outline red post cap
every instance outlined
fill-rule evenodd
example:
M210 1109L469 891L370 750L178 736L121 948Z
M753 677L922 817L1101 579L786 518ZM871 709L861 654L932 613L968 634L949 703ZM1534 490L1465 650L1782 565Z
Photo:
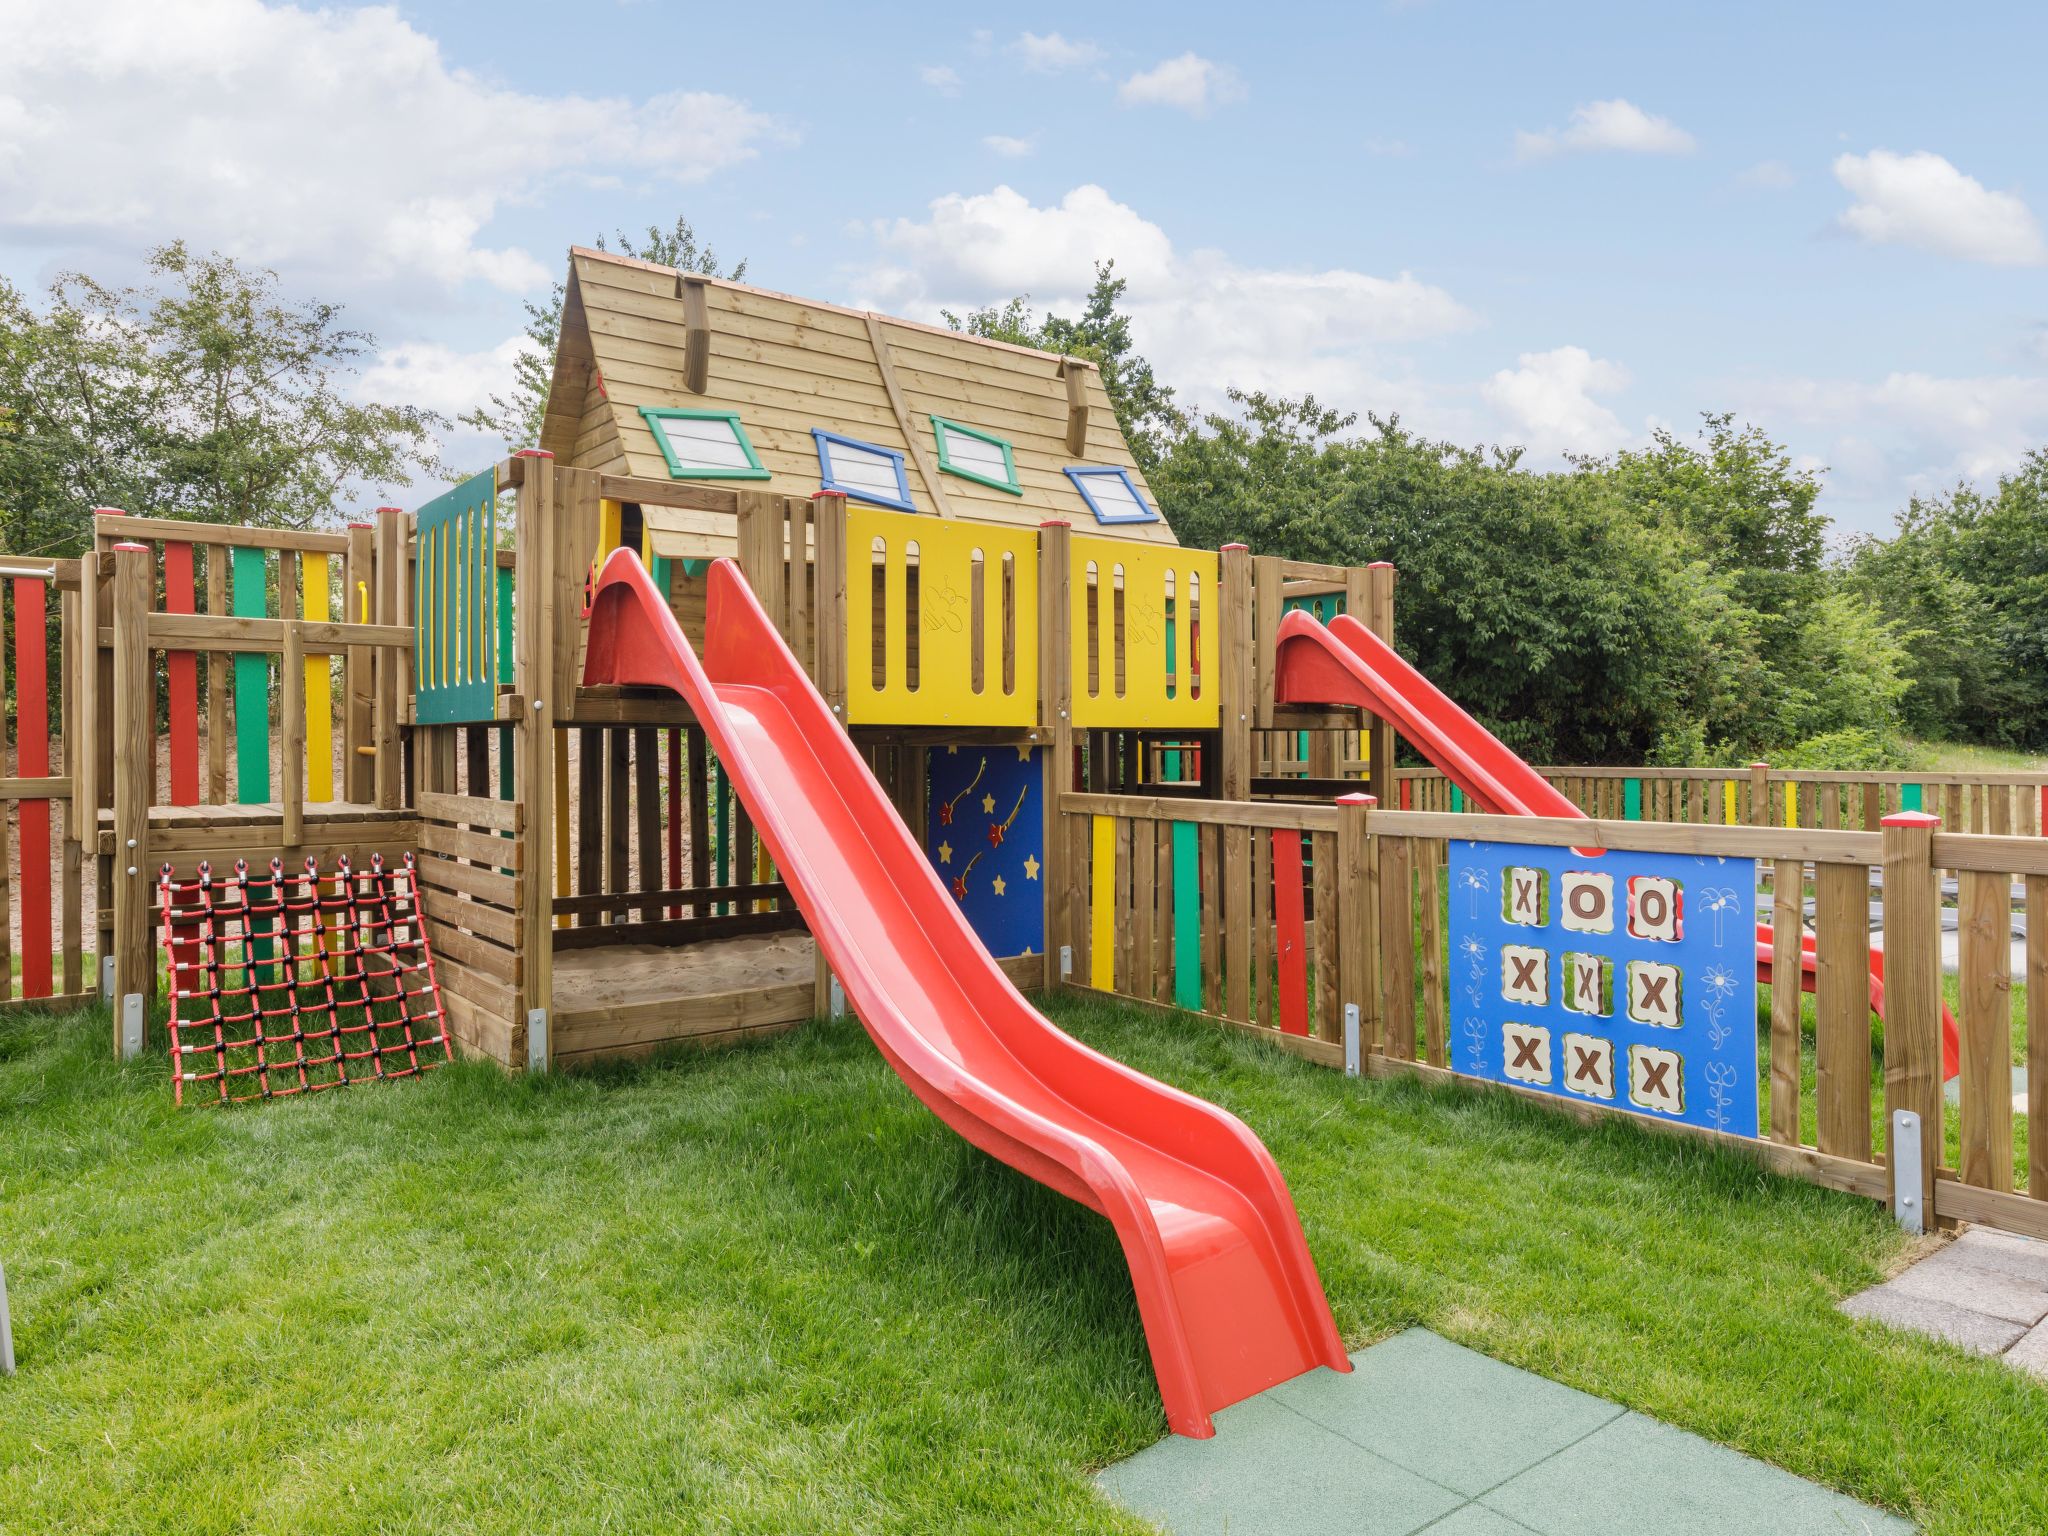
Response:
M1219 552L1235 550L1249 550L1248 544L1241 542L1231 542L1223 544L1219 548Z
M403 508L395 506L381 506L375 509L379 515L402 515L404 511Z
M1072 526L1071 521L1064 519L1050 519L1041 521L1039 527L1044 528L1061 527L1068 528Z
M96 516L122 516L129 515L121 508L106 506L92 508L92 514Z
M1368 569L1393 569L1394 567L1392 562L1382 560L1368 563Z
M117 542L112 547L115 552L149 553L148 546L142 543L129 541Z
M1923 811L1902 811L1885 816L1881 820L1881 826L1890 827L1934 827L1940 825L1940 817Z
M551 451L536 447L518 449L512 456L518 458L531 458L552 460L556 455Z
M846 494L843 490L821 489L812 493L809 498L814 501L827 498L846 499Z
M1354 792L1337 797L1336 803L1341 806L1360 806L1371 807L1377 805L1377 797L1366 793Z

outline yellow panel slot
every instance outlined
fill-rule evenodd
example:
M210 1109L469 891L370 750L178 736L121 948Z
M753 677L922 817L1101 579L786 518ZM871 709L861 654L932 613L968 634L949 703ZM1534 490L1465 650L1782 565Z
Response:
M847 566L848 716L851 723L1030 727L1036 724L1038 691L1037 539L1035 530L957 522L854 506L848 510ZM873 661L876 636L874 552L878 540L883 549L882 638L884 650L883 683L875 685ZM917 684L909 681L910 584L913 567L917 576ZM980 687L975 687L974 570L977 551L981 560ZM1012 644L1005 650L1005 606L1011 615ZM1009 560L1009 603L1004 600L1004 557ZM1010 685L1005 688L1005 653L1010 656Z
M1215 729L1220 720L1220 586L1216 553L1094 537L1073 536L1070 621L1073 664L1073 723L1078 727ZM1094 683L1090 679L1091 606L1096 657ZM1175 632L1175 657L1167 646L1170 622ZM1168 613L1169 579L1175 612Z
M310 801L325 802L334 799L332 734L331 657L323 654L305 657L305 673L304 696L306 735L306 792ZM330 618L328 556L308 553L302 557L301 614L308 621L325 622Z

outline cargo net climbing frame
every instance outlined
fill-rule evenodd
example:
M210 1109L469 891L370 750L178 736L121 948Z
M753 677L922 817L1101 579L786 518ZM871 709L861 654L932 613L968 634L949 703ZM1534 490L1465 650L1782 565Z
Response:
M169 1032L176 1099L182 1104L186 1088L220 1103L279 1097L369 1080L413 1076L452 1058L444 1011L419 910L414 855L407 853L402 869L391 870L374 854L367 871L356 871L345 855L325 877L309 857L301 873L286 876L280 859L271 859L268 874L251 874L245 861L220 880L201 862L196 879L179 880L163 865L159 885L170 1000Z

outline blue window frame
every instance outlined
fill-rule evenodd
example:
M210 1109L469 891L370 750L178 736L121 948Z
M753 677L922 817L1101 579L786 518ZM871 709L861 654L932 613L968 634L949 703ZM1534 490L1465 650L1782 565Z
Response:
M851 499L911 512L917 510L911 499L902 452L818 429L812 429L819 460L821 489L842 492Z
M1105 525L1147 523L1159 520L1159 514L1145 499L1128 470L1118 467L1091 467L1069 466L1064 471L1076 487L1099 524Z

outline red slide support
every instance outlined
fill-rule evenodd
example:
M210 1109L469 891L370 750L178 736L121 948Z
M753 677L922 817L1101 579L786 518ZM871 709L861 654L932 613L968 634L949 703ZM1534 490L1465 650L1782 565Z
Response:
M894 1070L926 1105L972 1145L1109 1218L1124 1250L1170 1428L1186 1436L1210 1436L1212 1412L1319 1365L1350 1369L1289 1194L1267 1150L1243 1123L1219 1108L1141 1075L1069 1038L1030 1006L982 947L848 737L728 558L714 562L709 573L705 656L700 660L632 550L610 555L593 593L584 681L670 688L689 702L862 1023Z
M1484 810L1496 814L1585 819L1580 809L1357 619L1340 613L1326 625L1298 610L1282 616L1276 644L1276 703L1362 706L1385 718L1426 758ZM1944 1077L1954 1077L1959 1070L1959 1042L1953 1015L1942 1005ZM1884 1007L1883 950L1870 950L1869 1004L1881 1020ZM1773 950L1773 928L1760 922L1755 930L1758 979L1769 983ZM1802 989L1812 993L1818 984L1814 937L1802 934Z

